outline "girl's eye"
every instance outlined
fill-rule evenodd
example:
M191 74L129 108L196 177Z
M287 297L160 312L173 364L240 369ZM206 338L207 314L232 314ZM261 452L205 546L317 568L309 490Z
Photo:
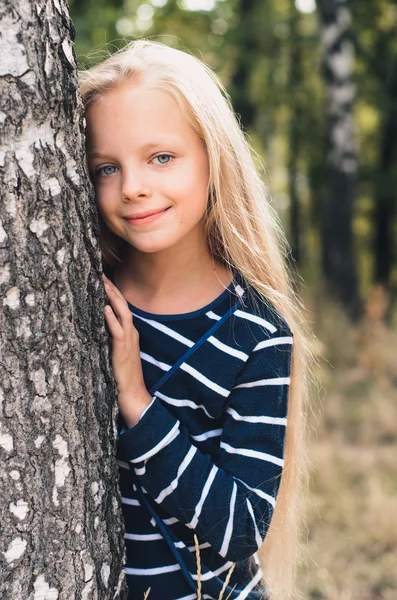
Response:
M167 154L159 154L161 155L157 155L153 160L158 160L158 164L164 165L169 163L173 157L171 155Z
M97 170L97 175L104 177L109 176L113 174L117 171L117 168L113 166L109 165L105 165L107 166L102 167Z

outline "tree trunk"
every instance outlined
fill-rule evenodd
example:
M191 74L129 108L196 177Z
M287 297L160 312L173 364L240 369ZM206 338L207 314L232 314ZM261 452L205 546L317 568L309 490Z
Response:
M123 568L123 538L115 462L115 394L103 317L104 296L100 281L101 268L96 211L85 164L82 109L77 91L76 66L71 40L73 30L65 0L1 0L0 74L1 78L0 115L1 140L0 273L1 297L0 416L1 498L0 597L4 600L101 600L126 598Z
M250 82L252 70L252 66L255 59L258 46L256 37L255 9L257 4L257 0L238 0L237 5L237 9L239 17L239 24L236 33L236 43L238 50L238 60L236 68L231 80L230 86L234 109L236 113L240 117L241 123L245 129L249 129L253 124L255 112L255 108L251 98Z
M383 285L388 288L390 283L396 245L394 239L393 228L396 211L395 192L395 173L397 154L397 60L392 64L386 87L388 94L387 102L381 125L379 167L376 185L375 202L375 209L374 213L375 219L374 249L375 261L374 276L375 282Z
M302 70L300 31L299 27L300 17L299 13L295 5L295 0L290 0L290 29L289 52L288 79L288 88L290 109L288 139L288 179L290 206L290 242L293 258L299 266L301 259L301 209L297 182L298 180L298 168L301 146L301 136L300 125L302 121L303 112L301 102L299 89L302 84L303 77Z
M322 244L322 259L325 278L331 294L340 301L352 316L357 316L359 311L359 297L352 227L354 204L358 165L352 107L355 95L355 88L352 80L353 64L353 48L350 38L350 23L351 19L348 0L322 0L319 5L323 26L323 40L325 59L325 73L328 101L328 120L329 142L328 157L329 179L329 193L325 199L323 209Z

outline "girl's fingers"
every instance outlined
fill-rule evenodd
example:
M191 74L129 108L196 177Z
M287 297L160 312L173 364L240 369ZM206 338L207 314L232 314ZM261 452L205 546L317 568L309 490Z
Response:
M125 333L123 328L111 307L107 305L104 310L106 320L108 327L113 339L120 340L124 339Z
M126 329L132 325L132 315L130 310L124 298L116 288L107 282L105 284L105 289L112 306L113 310L119 319L123 328Z

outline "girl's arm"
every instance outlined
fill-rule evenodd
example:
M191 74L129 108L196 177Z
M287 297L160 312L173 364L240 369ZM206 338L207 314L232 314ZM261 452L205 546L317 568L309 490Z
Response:
M274 507L282 473L292 347L292 334L286 329L281 335L280 330L251 353L227 401L228 407L220 441L220 455L215 463L211 456L200 451L190 437L188 431L156 397L137 425L120 435L119 441L125 454L131 462L144 490L166 511L196 532L201 542L208 542L224 559L236 562L255 553L266 535Z

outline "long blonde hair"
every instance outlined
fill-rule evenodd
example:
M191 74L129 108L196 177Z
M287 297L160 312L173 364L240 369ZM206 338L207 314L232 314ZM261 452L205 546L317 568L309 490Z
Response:
M177 102L191 127L205 143L210 169L208 209L205 218L205 234L209 249L214 257L234 269L286 319L294 336L294 344L289 395L284 467L278 496L270 526L264 542L258 553L267 591L273 600L285 600L296 597L294 584L302 519L302 506L299 499L304 486L307 461L304 448L305 432L305 401L307 397L309 364L312 358L310 337L306 330L302 304L294 290L293 281L286 265L287 245L277 214L269 203L265 186L254 163L253 152L236 119L227 93L216 75L201 61L188 54L156 42L137 40L92 69L80 72L80 90L86 108L107 92L131 81L168 92ZM122 259L126 244L101 224L101 246L105 263L112 264Z

